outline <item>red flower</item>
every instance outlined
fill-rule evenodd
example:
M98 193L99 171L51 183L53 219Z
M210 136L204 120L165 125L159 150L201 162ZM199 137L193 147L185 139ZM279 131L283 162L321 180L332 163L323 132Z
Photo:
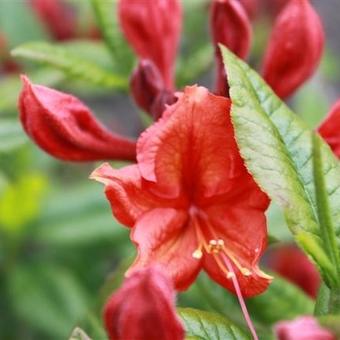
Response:
M318 129L319 134L321 135L330 146L335 154L340 158L340 100L338 100L332 108L326 118L321 124Z
M218 44L220 43L226 46L238 56L241 58L245 58L249 52L251 41L251 37L252 33L251 28L250 21L244 7L240 3L238 0L213 0L211 7L211 12L210 23L213 41L215 45L216 64L217 68L216 91L218 95L227 95L227 81L221 53Z
M258 9L258 0L240 0L241 3L245 9L250 19L254 19L257 13Z
M74 13L70 7L62 0L31 0L31 4L33 9L38 15L42 22L44 23L54 39L59 40L65 40L74 38L76 31L76 19Z
M137 148L138 165L132 165L115 171L107 163L96 170L90 177L106 184L106 196L110 201L113 213L120 222L132 228L131 239L138 247L138 257L129 272L156 263L164 267L173 280L177 289L182 290L187 288L195 279L198 273L202 268L217 282L233 292L237 291L235 285L239 284L241 293L247 297L262 293L267 287L271 279L258 269L258 261L266 246L266 222L264 212L268 205L268 199L259 189L245 167L238 151L229 115L230 101L225 98L212 95L204 87L187 87L176 103L167 108L160 120L144 132L138 141Z
M134 160L136 152L135 150L136 146L135 142L121 136L114 134L109 131L99 123L87 107L74 97L39 85L33 85L28 78L23 76L24 86L19 98L20 119L26 132L40 147L53 156L63 160L81 161L85 161L109 159L119 159Z
M304 316L296 319L292 321L284 321L280 322L276 325L275 330L278 340L336 340L335 336L329 331L326 329L322 328L314 318L309 316Z
M139 270L135 272L125 280L123 286L111 296L104 309L104 320L106 329L110 340L179 340L184 339L184 329L175 313L174 302L175 294L171 283L164 273L157 268L152 267Z
M138 56L142 59L150 59L158 68L164 79L164 81L168 89L172 90L174 86L173 81L174 66L181 28L181 7L178 0L154 0L150 1L130 0L119 0L119 12L120 24L127 39L130 43Z
M319 273L313 264L308 258L300 249L293 245L286 245L272 250L269 254L268 266L282 276L298 286L313 298L316 298L321 281Z
M308 0L291 0L279 15L276 20L267 49L264 60L263 73L264 78L273 89L281 98L285 98L289 96L313 74L320 61L324 44L324 35L322 26L319 16L310 4Z

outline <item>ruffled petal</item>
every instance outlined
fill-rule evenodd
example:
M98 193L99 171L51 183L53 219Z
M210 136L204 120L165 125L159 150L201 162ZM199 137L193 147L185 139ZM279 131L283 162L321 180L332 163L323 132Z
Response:
M162 200L154 196L143 188L143 180L140 175L137 165L133 165L122 168L118 170L112 168L109 164L105 163L91 174L90 178L105 184L105 193L111 205L113 214L122 224L132 227L140 216L144 213L162 204Z
M253 268L253 270L250 275L246 276L240 272L240 271L237 267L233 265L233 270L235 274L239 284L242 296L246 298L258 295L265 291L269 285L272 279L271 277L260 271L258 267ZM203 260L203 268L211 278L213 280L219 284L235 294L236 292L232 280L227 278L211 255L204 255Z
M246 171L241 158L234 138L234 134L230 118L230 101L226 98L210 94L205 88L194 86L185 88L184 93L180 95L178 101L167 109L160 120L144 132L137 142L137 160L143 177L150 181L157 182L158 191L168 197L176 197L184 191L196 201L201 197L209 197L227 192L233 185L233 179Z
M319 134L323 137L325 141L329 144L336 156L340 158L340 100L338 100L332 108L326 118L321 124L318 129Z
M129 270L128 274L137 269L148 266L152 264L157 264L164 268L167 273L172 279L177 290L184 290L194 281L201 267L201 261L193 258L192 255L197 247L197 240L193 229L189 224L188 215L185 211L168 208L157 208L146 213L139 219L132 232L131 237L138 247L138 256L135 262Z
M20 119L27 134L44 150L53 156L63 160L80 161L87 161L109 159L135 160L136 146L135 142L124 137L112 133L103 126L99 122L85 105L76 98L58 91L42 86L32 84L28 78L23 76L24 87L20 95L19 101Z

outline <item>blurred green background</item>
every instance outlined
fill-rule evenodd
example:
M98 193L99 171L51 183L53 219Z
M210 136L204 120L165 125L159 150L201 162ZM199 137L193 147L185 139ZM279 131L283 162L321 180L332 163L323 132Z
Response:
M99 39L70 40L49 45L31 42L51 41L51 36L46 26L38 18L27 1L0 0L0 33L6 37L7 46L0 51L1 62L13 60L18 64L18 72L2 72L0 76L0 324L0 339L67 339L73 327L80 325L94 339L105 339L100 319L101 308L107 296L120 285L124 270L133 258L135 251L129 241L128 231L113 219L100 185L88 180L88 174L99 164L71 164L53 159L36 147L25 135L18 120L16 102L20 89L19 72L27 73L32 80L77 95L114 131L137 137L145 126L145 120L133 103L126 88L117 89L115 84L97 81L95 72L87 65L97 64L109 75L119 74L127 80L135 62L132 52L122 38L119 45L124 58L114 63L104 43ZM314 1L327 29L327 46L321 66L313 78L290 100L289 104L314 129L326 114L330 106L340 95L340 41L337 30L340 24L340 2L336 0ZM212 88L214 75L213 62L213 50L209 40L208 17L208 0L184 0L184 25L181 49L177 63L177 75L178 87L198 83ZM286 311L292 316L313 311L312 301L296 288L278 279L266 296L270 296L271 309L262 308L265 297L256 298L249 302L251 312L261 310L254 318L258 327L270 325L281 318L275 314L275 306L286 300ZM196 284L186 293L179 296L179 304L212 310L225 314L239 324L244 323L234 298L201 275ZM254 42L250 62L255 66L259 65L271 23L268 17L261 15L254 23ZM77 15L77 25L81 28L96 24L89 0L68 0ZM275 206L268 212L270 234L275 238L287 241L291 239L281 214ZM9 52L12 48L16 57L10 60ZM296 301L292 310L287 301ZM114 28L118 37L120 35L117 24ZM74 71L74 64L78 64L78 70Z

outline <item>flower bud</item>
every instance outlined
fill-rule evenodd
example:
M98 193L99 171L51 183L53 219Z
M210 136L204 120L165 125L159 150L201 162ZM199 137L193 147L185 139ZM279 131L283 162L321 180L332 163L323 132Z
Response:
M175 312L174 303L175 294L173 289L172 284L159 268L149 267L134 272L125 280L122 287L110 297L104 309L104 322L110 340L179 340L184 339L184 330Z
M317 320L310 316L304 316L296 319L292 321L283 321L278 323L275 327L275 332L278 340L336 340L335 336L328 330L323 328L318 324Z
M310 5L309 0L290 0L276 19L274 26L264 58L263 73L264 78L280 98L286 98L295 92L314 72L320 61L324 44L324 33L320 19L314 8Z
M177 100L177 98L174 92L168 90L164 90L159 92L159 93L155 99L151 107L151 114L155 120L156 120L161 117L167 106L168 105L170 105L174 104Z
M131 77L130 84L131 92L134 99L138 106L146 112L150 114L152 105L159 92L164 89L164 85L161 74L160 75L159 71L152 61L146 59L142 59L139 63L137 67L133 73Z
M136 152L135 142L121 136L114 134L109 131L97 120L86 106L76 98L58 91L39 85L33 85L26 76L22 77L24 85L19 98L19 103L20 118L23 126L26 132L38 146L53 156L63 160L76 161L88 161L108 159L134 160Z
M268 267L299 287L309 295L314 298L316 298L320 285L321 281L319 272L314 265L300 249L293 245L280 246L271 250L268 255Z
M340 159L340 100L338 100L332 108L326 118L321 124L318 129L319 133L330 146L336 156Z
M211 7L211 11L210 22L212 38L215 45L216 65L217 69L216 92L221 95L227 95L228 86L221 53L218 44L220 43L226 46L238 56L241 58L245 58L249 52L252 32L250 22L247 14L244 8L238 0L213 0Z
M140 59L149 59L156 65L160 72L167 88L171 89L174 87L173 80L174 66L180 35L182 19L181 14L181 6L179 0L154 0L150 1L130 0L119 0L119 17L121 26L126 37Z
M31 5L33 9L37 14L48 30L54 39L59 40L64 40L71 39L75 36L76 26L76 20L74 14L72 10L64 0L31 0Z
M241 4L242 4L248 15L250 19L254 19L257 13L258 9L258 0L239 0Z

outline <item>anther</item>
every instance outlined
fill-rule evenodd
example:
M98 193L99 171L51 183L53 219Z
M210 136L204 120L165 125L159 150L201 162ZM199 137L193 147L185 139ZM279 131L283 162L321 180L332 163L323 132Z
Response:
M196 259L201 259L203 255L202 251L200 250L202 249L197 249L192 253L192 257Z
M230 279L236 276L235 275L233 272L228 272L226 276L227 276L228 279Z
M224 241L222 239L218 239L218 240L213 239L209 241L208 251L213 253L216 254L217 254L223 249L224 245Z

